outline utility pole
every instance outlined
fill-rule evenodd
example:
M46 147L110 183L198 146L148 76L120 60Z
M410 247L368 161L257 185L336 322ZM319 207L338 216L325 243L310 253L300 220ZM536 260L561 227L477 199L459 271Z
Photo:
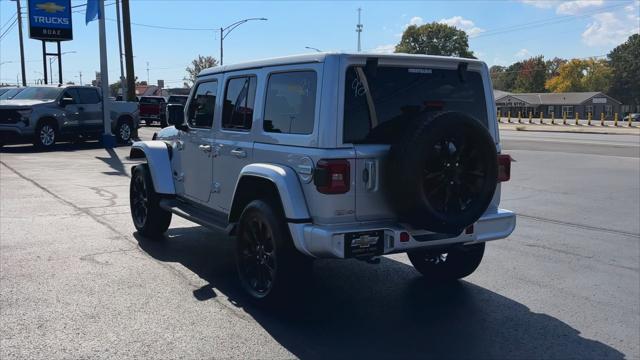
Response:
M359 8L357 9L358 13L358 24L356 25L357 39L357 51L360 52L361 50L361 34L363 29L363 25L361 23L361 8Z
M81 87L83 85L82 80L82 73L83 72L79 71L79 79Z
M122 99L125 100L126 98L126 83L124 73L123 57L121 33L121 23L120 4L120 0L116 0L115 4L116 4L117 17L118 39L119 54L120 70L120 79L121 83Z
M129 0L122 0L123 31L125 52L125 62L127 78L127 95L126 97L127 101L134 101L136 97L135 88L135 79L133 59L130 13L129 6Z
M150 84L149 69L149 63L147 60L146 64L147 68L146 66L147 78L147 86L151 85Z
M17 14L18 27L19 41L20 52L21 62L22 86L26 86L26 78L25 63L24 50L23 39L22 24L21 11L20 0L16 0Z

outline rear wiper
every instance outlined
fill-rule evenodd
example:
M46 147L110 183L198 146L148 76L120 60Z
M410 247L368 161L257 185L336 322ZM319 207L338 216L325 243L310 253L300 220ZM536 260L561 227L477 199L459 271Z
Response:
M370 117L371 127L372 129L378 126L378 120L374 102L370 91L370 87L365 73L361 66L356 67L356 72L359 80L364 88Z

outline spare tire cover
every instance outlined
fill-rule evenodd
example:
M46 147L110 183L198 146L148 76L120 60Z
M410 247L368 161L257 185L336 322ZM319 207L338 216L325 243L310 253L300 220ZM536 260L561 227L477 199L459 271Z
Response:
M408 223L413 227L430 231L457 235L480 218L490 204L496 189L498 172L496 146L494 141L487 129L479 120L460 112L424 113L411 120L403 136L391 148L386 175L388 196L401 222Z

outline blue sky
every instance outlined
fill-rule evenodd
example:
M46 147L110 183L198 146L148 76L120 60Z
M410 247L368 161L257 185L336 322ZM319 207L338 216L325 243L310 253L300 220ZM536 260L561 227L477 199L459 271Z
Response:
M535 55L570 58L604 55L630 35L638 32L640 0L624 0L534 1L530 0L464 1L272 1L250 2L241 1L131 0L132 23L170 27L215 29L247 17L265 17L269 20L249 22L235 29L225 40L225 64L262 58L309 52L305 46L328 50L356 51L356 36L357 8L361 6L364 29L362 35L363 51L391 52L406 25L438 21L461 28L470 34L470 46L477 56L488 63L505 65ZM136 75L142 80L147 80L146 66L149 61L149 78L152 84L163 78L169 86L181 86L185 68L197 54L219 56L219 34L212 30L171 30L132 25ZM99 67L98 22L84 25L84 8L77 8L81 12L73 14L74 40L63 43L62 51L76 51L63 57L63 80L79 83L79 71L83 74L83 82L91 81ZM14 26L0 41L0 82L15 83L19 68L18 32ZM27 77L29 83L42 76L41 41L27 39L26 15L24 24ZM116 81L119 75L116 22L107 21L110 83ZM15 13L15 1L0 0L0 35L8 28L7 23ZM115 5L106 7L107 19L115 19ZM87 2L73 0L72 5L80 5ZM105 0L106 5L115 0Z

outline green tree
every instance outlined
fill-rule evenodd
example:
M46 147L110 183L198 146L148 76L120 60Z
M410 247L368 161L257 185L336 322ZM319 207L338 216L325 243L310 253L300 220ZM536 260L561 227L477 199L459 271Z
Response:
M640 105L640 34L634 34L628 38L626 42L613 49L608 55L613 74L612 73L611 95L626 104L631 104Z
M610 88L612 73L611 68L605 60L599 60L593 58L584 60L578 59L573 59L559 67L558 75L546 81L545 87L550 91L555 92L569 92L594 91L607 92Z
M455 56L467 58L475 58L472 51L469 50L468 37L465 32L449 25L434 22L420 26L410 25L404 32L400 42L395 49L396 53L421 54L450 56Z
M505 70L506 72L506 67L498 65L493 65L495 66L491 66L489 70L492 81L493 87L494 89L506 91L510 91L510 89L507 89L505 79L506 75Z
M559 74L559 68L563 65L567 63L567 60L560 58L556 57L554 58L545 62L546 74L546 78L547 80Z
M214 57L210 56L203 56L199 55L196 59L192 60L191 65L186 68L187 76L183 79L186 81L185 85L190 84L190 85L194 84L197 76L202 70L209 68L214 67L218 65L218 61Z

